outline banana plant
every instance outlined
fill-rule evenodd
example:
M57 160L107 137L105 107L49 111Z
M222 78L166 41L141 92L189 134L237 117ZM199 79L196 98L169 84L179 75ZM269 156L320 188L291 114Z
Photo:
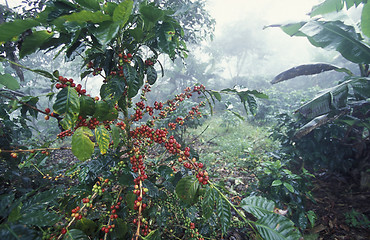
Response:
M296 132L294 137L298 139L306 135L315 129L329 122L339 119L350 125L364 125L369 119L368 114L356 114L360 111L367 113L370 109L370 102L365 100L370 98L370 73L369 69L370 59L370 48L368 39L370 31L370 5L367 1L327 0L322 3L312 8L311 17L310 21L294 23L283 25L271 25L266 27L279 27L286 33L291 36L306 37L313 46L322 48L328 50L335 50L350 62L358 64L361 74L360 76L355 76L350 70L329 64L325 63L310 64L297 66L281 73L274 78L270 83L274 84L300 76L317 74L327 71L335 71L347 73L345 78L336 86L326 90L316 97L302 105L296 112L307 123ZM342 10L345 4L348 9L354 6L358 7L362 5L362 11L360 29L356 25L352 26L338 20L333 21L325 19L326 14ZM320 19L316 17L320 15Z

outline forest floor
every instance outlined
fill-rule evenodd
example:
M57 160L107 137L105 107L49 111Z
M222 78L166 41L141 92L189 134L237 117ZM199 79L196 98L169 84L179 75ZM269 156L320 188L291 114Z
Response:
M318 217L314 228L308 231L310 233L319 236L315 239L325 240L329 239L342 240L361 240L370 239L370 190L364 190L360 189L358 184L354 183L351 178L332 174L317 174L313 182L314 186L312 193L317 203L312 203L306 208L313 210Z

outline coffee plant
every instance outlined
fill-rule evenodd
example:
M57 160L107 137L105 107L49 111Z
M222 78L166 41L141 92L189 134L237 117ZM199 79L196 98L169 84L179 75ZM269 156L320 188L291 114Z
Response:
M171 59L186 57L187 50L182 27L172 16L173 12L161 8L153 2L145 1L135 4L133 0L117 1L54 0L45 2L46 7L34 17L10 21L0 25L0 43L16 42L20 60L37 51L47 51L58 50L58 55L63 54L68 62L83 58L81 80L91 77L101 79L100 96L91 96L80 80L69 77L57 70L52 73L42 70L29 68L3 56L0 60L5 64L12 64L50 79L51 90L47 95L51 107L40 107L40 96L28 96L20 91L19 82L11 75L1 71L0 82L4 87L1 91L1 173L2 187L0 201L0 239L190 239L221 238L226 235L232 221L232 209L245 225L263 238L297 239L300 235L290 220L270 211L271 203L261 198L256 202L245 201L242 209L229 201L227 195L213 182L205 166L191 146L180 142L169 132L203 116L202 112L207 103L212 112L212 104L215 100L221 100L220 92L209 90L202 85L189 86L170 100L149 102L147 97L158 78L157 69L164 70L158 56L165 55ZM56 125L60 131L54 138L39 145L33 144L29 145L23 140L32 137L32 130L28 125L32 118L40 116ZM267 98L264 94L249 89L226 89L221 92L238 95L246 110L255 111L256 103L254 97ZM57 151L71 151L78 161L60 162L60 170L50 159ZM179 117L176 110L190 98L196 98L196 103ZM254 208L258 208L257 221L246 219L244 211L254 213Z

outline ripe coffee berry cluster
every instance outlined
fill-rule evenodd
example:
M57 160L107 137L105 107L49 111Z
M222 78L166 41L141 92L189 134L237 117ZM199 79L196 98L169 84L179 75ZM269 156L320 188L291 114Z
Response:
M58 89L65 88L69 86L72 87L74 87L77 92L81 95L85 95L86 93L86 89L82 89L82 85L80 84L77 85L77 87L72 78L68 79L63 77L64 76L60 76L59 75L58 80L60 82L56 83L55 87Z
M172 154L176 154L180 153L181 148L181 144L178 143L174 137L174 136L171 135L169 139L165 144L166 149Z
M145 59L145 64L146 66L150 66L154 65L154 63L151 59L147 59L146 61Z
M115 224L110 225L104 226L101 228L101 230L102 232L107 233L111 232L115 227Z
M117 125L115 126L122 128L120 129L125 130L126 126L127 125L123 122L119 122L115 124Z
M78 220L82 219L82 215L80 213L79 215L80 208L78 205L76 208L72 209L72 212L71 217L74 217Z
M100 122L95 118L90 118L88 122L87 123L86 119L81 116L78 117L79 122L78 120L75 127L75 130L80 127L83 126L85 126L89 128L90 129L95 129L96 126L100 124Z
M199 171L199 172L196 176L199 182L200 183L204 185L208 184L209 176L208 177L208 172L206 171ZM199 164L198 165L199 167Z
M73 134L72 130L68 129L68 130L62 132L57 135L57 138L63 139L64 137L71 136Z

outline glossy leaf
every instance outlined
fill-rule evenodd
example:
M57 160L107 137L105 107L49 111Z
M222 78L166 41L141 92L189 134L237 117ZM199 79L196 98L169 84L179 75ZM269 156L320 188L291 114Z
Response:
M120 25L115 22L107 21L106 22L100 23L99 27L95 29L92 30L93 35L98 39L100 44L103 46L104 46L115 38L119 30L120 26Z
M125 90L126 86L125 82L123 78L118 76L114 76L112 79L110 79L108 83L103 84L100 90L100 94L103 100L104 99L112 99L116 101L118 101L121 97Z
M129 86L128 91L128 97L131 98L132 98L137 95L138 91L139 91L143 84L143 79L140 77L139 77L137 72L133 67L128 64L124 64L123 68L123 72L127 82L128 86Z
M56 99L53 106L54 112L61 116L65 117L64 118L60 123L64 129L71 129L78 116L80 108L80 100L78 96L77 91L73 88L69 87L65 87L67 88L64 88L57 94Z
M95 128L95 135L96 141L99 147L100 151L102 155L106 154L108 149L109 149L110 138L109 131L103 126L105 125L100 125Z
M338 12L343 9L344 5L344 1L342 0L326 0L320 4L313 7L311 12L310 15L312 17L319 15L322 15L336 11L337 12Z
M133 7L133 1L131 0L126 0L122 2L115 8L113 15L113 21L118 22L122 26L124 26L128 20L131 14Z
M231 224L231 211L229 203L221 196L220 195L216 201L216 205L217 215L219 219L221 227L221 230L223 234L226 234Z
M349 83L353 90L353 93L356 98L356 100L364 100L370 98L370 79L368 78L353 78L353 81L350 81Z
M282 183L282 181L278 179L279 180L274 180L271 185L271 186L275 187L273 186L280 186Z
M215 203L215 191L213 188L209 187L208 186L205 192L202 200L202 204L203 216L205 219L209 219L212 215Z
M339 69L336 66L328 64L324 64L320 63L321 64L307 64L294 67L279 74L271 81L271 84L274 84L287 80L300 76L307 75L312 75L320 73L327 71Z
M18 221L21 223L27 225L32 225L40 227L51 226L60 221L62 217L56 213L47 211L45 210L37 210L39 211L26 212L28 213L22 215L22 218Z
M361 17L361 29L363 34L370 38L370 1L363 6Z
M40 24L39 23L39 22L33 19L29 19L23 20L17 19L12 22L10 22L4 23L0 25L0 42L5 42L11 40L13 39L11 38L17 37L22 33L27 30Z
M42 31L37 31L26 37L22 43L19 54L20 58L22 58L25 56L35 52L35 51L39 49L42 44L51 37L52 37L54 33L44 30L40 30Z
M354 27L346 25L339 21L329 22L331 21L310 21L303 26L299 31L303 33L308 37L310 41L314 46L319 47L330 50L334 49L341 53L344 58L355 63L370 63L370 48L359 40L358 35L355 30Z
M90 238L82 231L78 229L70 229L72 230L68 230L66 234L63 236L65 236L64 239L69 240L89 240Z
M7 73L5 74L0 74L0 84L4 85L7 88L13 90L17 90L21 87L20 86L18 82L14 77Z
M93 10L97 11L100 10L99 0L75 0L76 2L82 6L90 9Z
M294 227L294 223L286 217L273 213L269 213L259 218L257 222L255 222L256 227L259 233L263 239L286 240L296 240L301 238L301 235L298 230Z
M157 78L157 72L153 66L148 66L147 71L147 80L150 85L152 85L156 82Z
M97 227L96 223L93 221L87 218L83 217L81 220L77 221L75 227L80 230L84 232L87 235L92 235L95 231Z
M94 151L94 144L89 137L93 137L93 134L89 128L85 127L79 127L74 133L72 137L72 151L75 156L81 161L84 161L89 159L92 155Z
M273 213L274 208L276 204L272 201L260 196L250 196L246 198L245 198L241 201L240 206L246 211L252 214L257 218L260 218L264 216L269 213Z
M290 192L294 193L294 189L292 185L286 182L283 182L284 187L288 189Z
M112 103L108 103L108 101L97 101L95 104L95 112L93 116L93 117L97 118L98 121L104 121L108 120L110 121L116 119L118 115L118 113L117 109L115 109Z
M84 96L80 96L79 100L80 102L80 106L79 115L83 116L81 117L92 116L95 112L95 103L94 99L88 96L86 96L82 95Z
M117 148L119 143L120 143L120 135L122 130L118 127L115 125L111 125L110 128L111 128L111 132L113 144L113 149L116 149Z
M192 176L188 176L183 178L177 183L176 188L176 193L179 198L184 202L190 205L194 204L197 200L197 195L199 187L199 182Z
M91 22L94 23L99 23L112 20L112 18L108 15L104 14L101 12L100 11L94 12L83 10L82 11L73 13L72 14L63 16L62 18L68 21L73 21L79 23Z

